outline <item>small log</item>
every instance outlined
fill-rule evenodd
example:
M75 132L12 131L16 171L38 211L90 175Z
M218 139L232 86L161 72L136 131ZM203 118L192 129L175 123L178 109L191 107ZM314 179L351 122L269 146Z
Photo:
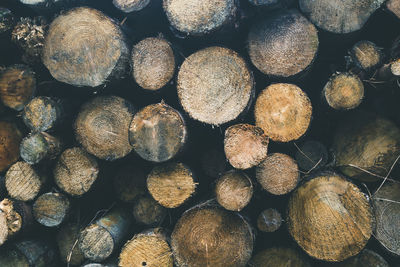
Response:
M264 74L272 77L281 78L293 77L304 72L308 68L310 67L316 57L319 44L319 42L316 28L297 10L277 11L275 15L269 16L265 19L254 24L250 30L248 37L248 50L252 63Z
M129 141L129 128L133 115L133 107L128 101L116 96L101 96L93 99L82 106L74 125L76 137L85 150L101 159L110 160L118 159L124 157L131 152L132 148Z
M24 123L28 127L33 131L41 132L53 130L61 123L64 117L64 109L60 101L44 96L39 96L32 99L24 108L23 115L22 113Z
M363 40L358 42L353 46L349 52L349 56L350 64L354 65L358 70L366 72L370 72L376 69L383 63L385 55L382 48L378 47L374 42Z
M73 4L77 4L81 2L86 2L83 0L16 0L18 1L22 4L34 10L35 12L40 13L45 13L43 14L51 15L60 10L60 8L67 8L71 6Z
M125 38L117 23L99 11L95 9L84 7L78 7L70 10L60 15L51 23L45 42L43 50L43 63L49 70L52 75L56 80L77 86L88 86L95 87L103 84L108 80L121 77L125 74L129 60L129 50L125 42Z
M176 65L174 52L170 43L161 36L159 37L152 37L141 40L140 42L133 47L131 59L132 61L133 77L137 84L144 89L154 91L161 89L172 79L175 73Z
M130 164L124 166L118 170L116 174L113 178L114 191L118 199L124 202L132 203L139 197L145 194L146 190L146 175L142 167L137 164Z
M289 142L298 139L305 134L310 125L312 113L312 108L310 100L308 97L300 88L293 84L277 83L269 86L261 92L256 101L255 108L255 115L256 125L263 129L266 135L274 141L283 142Z
M194 194L197 186L193 173L188 167L181 163L170 162L172 163L167 163L154 167L147 178L147 186L148 190L152 196L158 203L167 208L175 208L180 206Z
M276 267L310 267L312 266L308 259L296 250L291 248L276 247L272 247L259 252L251 259L250 266L257 267L273 266Z
M205 151L204 151L201 157L201 163L202 171L207 175L213 178L217 178L221 176L227 169L227 161L223 149L216 148L212 148Z
M69 195L74 196L80 196L84 194L89 191L93 184L97 180L99 173L99 166L96 159L81 148L75 147L66 150L62 153L57 162L53 172L55 182L59 188Z
M71 223L61 227L56 237L59 252L62 262L73 265L80 265L84 260L84 255L80 250L78 244L78 240L81 229L78 224Z
M187 136L187 129L183 118L179 112L171 107L163 103L148 105L134 115L129 131L130 142L137 154L146 160L154 162L164 162L171 159L181 152L186 142Z
M23 139L20 145L20 154L22 159L26 162L32 165L36 164L40 162L45 159L53 160L61 153L62 145L59 139L48 134L44 132L33 133L29 135Z
M36 198L43 186L45 182L46 178L38 173L36 171L32 166L25 162L19 161L12 165L8 170L5 177L5 183L7 191L9 196L17 200L24 201L30 201Z
M322 92L323 98L331 108L338 110L347 110L356 108L360 105L364 97L364 86L362 82L358 76L351 73L337 73L333 74L325 86Z
M345 120L341 122L335 133L332 148L335 158L335 165L340 169L342 173L351 178L366 181L375 181L386 176L399 154L400 148L400 129L392 122L386 119L364 111L357 111L346 116Z
M364 249L361 253L354 257L345 261L336 264L335 266L340 267L363 267L367 266L382 267L388 267L390 266L386 260L381 256L375 252L368 249Z
M134 12L135 11L139 11L145 8L150 2L150 0L113 0L113 3L115 7L122 11L126 13Z
M278 9L291 7L294 3L294 0L248 0L250 3L251 4L258 7L267 9L269 10Z
M300 179L300 176L298 166L295 160L289 156L285 154L279 153L274 153L269 155L260 165L256 167L256 176L257 180L266 191L274 195L283 195L288 193L292 191L297 185Z
M118 267L118 260L113 258L114 259L111 259L101 263L88 263L81 266L83 267Z
M359 253L364 248L372 234L373 226L373 219L372 208L366 196L362 193L358 187L337 174L329 172L319 174L314 178L304 184L293 193L289 201L288 208L288 227L291 235L302 249L311 256L321 260L335 262L344 260Z
M36 89L36 79L35 74L28 66L24 65L14 65L5 69L0 75L0 98L3 104L8 107L18 111L21 111L24 107L33 97L35 93Z
M257 222L257 226L260 231L265 232L269 232L269 233L277 231L281 226L283 221L281 215L276 209L271 208L263 210L258 217Z
M299 3L301 11L309 17L309 18L315 25L323 30L333 33L340 34L351 33L360 30L364 25L372 14L386 1L384 0L368 0L364 1L344 0L300 0Z
M387 81L391 81L399 78L400 76L400 59L396 59L384 65L379 69L378 73L378 77L380 80Z
M172 27L184 35L201 36L220 29L235 22L238 10L236 1L232 0L223 0L216 2L212 0L205 0L201 1L193 0L163 0L163 7L167 17Z
M58 226L65 221L69 214L70 210L70 202L67 197L60 193L55 193L49 192L51 193L46 193L38 197L35 201L32 209L35 220L39 223L47 227L54 227Z
M253 75L243 58L233 50L221 47L210 47L201 50L191 55L185 60L180 69L178 75L177 87L179 100L183 108L192 118L201 122L213 125L220 125L232 121L247 110L248 106L251 102L255 92ZM212 6L217 6L213 0Z
M119 256L119 266L122 267L140 266L155 267L163 266L168 267L173 267L173 258L171 249L167 241L167 238L160 228L156 228L137 234L130 240L125 244Z
M97 262L101 262L110 256L114 250L118 248L124 240L130 229L132 219L128 211L117 207L108 212L94 223L87 227L80 233L79 244L80 249L87 259Z
M160 225L166 216L167 214L167 210L151 197L146 195L147 196L142 196L138 198L135 202L133 206L133 215L136 222L140 224L149 225Z
M23 52L22 60L28 64L40 64L41 62L42 53L45 40L45 37L48 26L47 20L43 17L37 17L31 18L21 18L14 28L12 32L11 39Z
M22 134L15 124L8 122L4 121L0 121L0 172L4 171L11 165L18 160L19 156L19 148L22 138Z
M15 23L15 19L16 20L12 12L8 9L4 7L0 7L0 34L6 32L10 30L14 27Z
M231 170L220 177L216 182L215 190L216 198L219 204L226 209L232 211L240 211L249 204L253 195L253 187L252 183L250 179L244 172L233 170Z
M245 266L252 254L254 238L252 229L248 223L237 213L233 213L217 207L194 207L184 213L175 226L171 238L171 245L175 259L177 267L188 266L198 267L203 266Z
M231 126L225 131L224 146L225 155L229 162L234 168L239 169L248 169L260 164L267 156L268 146L269 140L262 129L258 127L252 125L246 124L237 124L232 126Z
M386 3L386 8L398 18L400 18L400 1L398 0L388 0Z
M307 141L302 144L299 149L295 154L295 158L298 165L302 170L309 171L313 169L318 169L323 167L327 164L328 160L328 151L325 145L318 141Z

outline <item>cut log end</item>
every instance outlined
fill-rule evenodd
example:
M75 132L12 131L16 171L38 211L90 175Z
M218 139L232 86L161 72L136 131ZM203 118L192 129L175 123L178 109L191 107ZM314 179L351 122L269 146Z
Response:
M37 222L47 227L55 227L60 225L67 217L70 210L70 202L67 197L62 194L58 193L47 193L38 197L35 201L32 209L34 217Z
M235 211L239 211L248 205L252 197L253 193L253 186L251 180L244 172L238 171L233 170L226 173L219 178L216 183L215 190L216 197L219 204L223 207L228 210Z
M150 2L150 0L113 0L113 3L115 7L122 11L126 13L134 12L135 11L139 11L145 8Z
M141 224L148 225L159 225L167 215L167 210L151 197L149 196L142 196L136 200L133 206L133 215L136 221Z
M335 266L342 267L360 267L369 266L384 267L388 267L390 266L386 260L381 256L375 252L368 249L364 249L361 253L354 257L338 264Z
M377 46L372 42L364 40L358 42L354 45L350 51L350 56L352 61L356 66L358 68L364 71L370 71L375 69L380 66L384 59L384 54L381 48Z
M146 191L146 176L144 171L139 165L129 164L131 165L126 165L119 169L113 179L114 190L118 199L124 202L130 203L135 201L138 197L144 195Z
M274 141L283 142L288 142L298 139L305 134L310 125L312 113L312 108L310 100L306 94L298 87L296 85L283 83L269 85L258 97L255 106L255 115L256 125L263 129L266 135Z
M79 236L80 231L80 227L76 224L69 224L62 226L57 235L56 239L60 256L62 262L71 264L72 265L78 265L82 264L84 260L84 256L80 250L77 243Z
M181 163L167 163L156 167L151 171L147 178L147 188L154 199L163 206L167 208L175 208L181 205L191 197L194 193L197 185L192 172L188 167Z
M199 51L186 58L179 71L177 84L178 96L181 104L185 111L193 118L201 122L213 125L220 125L235 119L244 112L251 101L254 94L254 79L251 71L247 66L245 61L234 51L223 47L209 47Z
M19 148L22 138L22 134L15 124L8 122L4 121L0 121L0 172L4 171L12 164L18 160L19 156Z
M187 131L185 123L180 113L171 107L163 103L160 103L147 106L135 115L131 123L129 131L130 141L136 153L144 159L153 162L164 162L171 159L179 153L184 147L187 137Z
M283 221L281 215L276 209L270 208L261 212L257 220L257 226L260 231L265 232L274 232L278 230L281 226Z
M305 267L310 267L312 266L308 259L296 250L289 248L277 247L273 247L261 251L254 256L251 261L251 266L258 267L267 266L284 267L288 266Z
M2 215L5 219L5 226L3 220L1 220L1 224L0 231L2 237L6 233L4 241L22 232L28 228L32 222L32 213L31 206L23 202L14 200L8 198L4 198L0 203L0 210Z
M60 154L61 150L61 142L56 138L44 132L42 133L35 133L31 134L22 140L20 147L20 154L22 159L26 162L32 165L38 163L44 159L50 159L48 160L54 159Z

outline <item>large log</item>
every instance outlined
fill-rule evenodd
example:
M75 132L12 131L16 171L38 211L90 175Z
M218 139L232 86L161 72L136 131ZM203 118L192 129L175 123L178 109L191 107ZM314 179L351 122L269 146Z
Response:
M382 267L388 267L390 266L388 262L380 255L373 251L368 249L364 249L361 253L354 257L350 259L344 261L340 263L335 264L335 267L363 267L367 266ZM333 267L332 265L328 265L325 267L329 267L329 266Z

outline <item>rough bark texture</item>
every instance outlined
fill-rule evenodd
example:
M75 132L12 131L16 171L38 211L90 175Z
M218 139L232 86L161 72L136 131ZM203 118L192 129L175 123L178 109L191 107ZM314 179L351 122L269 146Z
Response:
M70 210L70 202L67 197L62 194L58 193L47 193L38 197L35 201L32 208L33 214L36 221L41 224L47 227L55 227L60 225L66 219L69 214Z
M0 121L0 172L2 172L8 168L12 164L18 160L19 156L19 148L22 137L22 133L20 131L14 123L4 121Z
M295 158L298 165L302 170L309 171L312 169L318 169L323 167L327 164L328 160L328 151L325 145L318 141L307 141L302 144L299 149L296 153Z
M260 231L265 232L274 232L278 230L282 224L283 221L281 215L276 209L270 208L261 212L257 220L257 226Z
M301 254L297 250L290 248L277 247L273 247L261 251L254 256L251 261L251 266L258 267L265 267L269 266L280 267L312 267L311 263Z
M20 154L22 159L26 162L32 165L36 164L45 159L52 160L56 158L60 154L62 149L62 145L59 139L48 134L44 132L40 133L34 133L29 135L23 139L20 145Z
M167 215L167 210L163 207L156 201L150 196L140 196L135 202L133 206L133 215L137 223L147 225L160 225L164 219Z
M63 225L60 229L57 235L56 239L60 257L63 263L68 263L72 265L80 265L84 260L84 255L80 250L77 242L79 237L79 234L81 229L78 224L72 223L68 223L70 224Z
M124 12L127 13L135 11L139 11L146 7L150 2L150 0L113 0L113 3L115 7Z
M146 175L142 167L137 164L128 164L130 165L125 165L119 169L116 173L115 177L113 179L114 191L118 199L124 202L132 203L136 201L138 197L144 195L146 191Z

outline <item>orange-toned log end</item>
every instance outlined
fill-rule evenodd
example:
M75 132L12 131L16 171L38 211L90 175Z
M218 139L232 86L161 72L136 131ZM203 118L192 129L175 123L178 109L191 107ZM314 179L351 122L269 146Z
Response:
M113 3L115 7L126 13L134 12L135 11L139 11L146 7L150 2L150 0L113 0Z
M277 83L269 86L261 92L256 101L255 108L255 115L256 125L264 130L265 134L274 141L281 142L288 142L298 139L305 134L310 125L312 114L312 106L309 98L300 88L293 84L281 83Z
M386 260L380 255L375 252L368 249L364 249L361 253L354 257L350 259L344 261L340 263L335 264L335 266L340 267L362 267L369 266L384 267L388 267L390 266Z
M223 207L228 210L235 211L239 211L248 205L253 195L253 186L251 181L249 177L244 173L240 171L233 170L226 173L219 178L216 183L215 190L216 197L219 204Z
M358 76L350 73L338 73L333 75L325 86L323 90L323 96L326 101L331 108L338 110L347 110L356 108L360 105L364 97L364 86L362 82Z
M177 85L178 97L181 104L185 111L194 119L212 125L220 125L232 121L245 111L252 99L254 94L254 78L244 59L239 54L232 50L221 47L209 47L196 52L188 57L184 62L181 67L178 74Z
M400 255L400 207L398 203L400 202L400 185L396 182L397 183L386 182L378 192L373 195L373 203L375 214L376 222L376 226L374 234L375 237L387 250L396 255Z
M96 159L81 148L76 147L65 150L58 159L53 172L55 182L59 188L68 194L72 196L80 196L84 194L89 191L95 181L97 180L99 172L99 167Z
M259 252L251 259L250 266L259 267L271 266L278 267L310 267L312 266L308 259L296 250L291 248L277 247L272 247Z
M374 42L363 40L358 42L353 46L349 52L352 63L354 63L357 68L364 71L370 71L375 69L380 66L383 62L385 56L382 48L378 47Z
M346 116L345 120L341 122L336 131L334 137L332 148L335 158L335 165L348 177L364 181L375 181L379 179L379 176L385 177L399 155L400 147L400 129L392 122L386 119L364 111L356 111Z
M154 167L147 178L147 187L151 195L158 203L167 208L175 208L180 206L194 194L197 184L192 172L188 167L181 163L168 163Z
M57 244L60 256L60 258L64 263L68 263L72 265L78 265L82 264L84 260L84 256L82 252L81 252L77 243L79 237L80 229L79 225L72 223L68 223L70 224L63 225L59 231L56 237Z
M162 206L150 196L145 195L145 196L138 197L133 206L133 215L137 223L147 225L159 225L167 215L167 209Z
M43 49L43 62L55 79L62 82L77 86L88 86L95 87L103 84L112 78L121 77L125 74L129 59L129 50L125 42L125 38L118 24L110 18L98 10L86 7L79 7L70 10L58 16L51 24L48 31Z
M276 209L270 208L261 212L258 217L257 222L257 226L260 231L265 232L274 232L278 230L282 224L283 221L281 215Z
M132 60L133 77L138 85L144 89L154 91L163 88L174 76L176 65L174 52L169 42L161 37L149 37L141 41L133 47L132 51L131 62Z
M274 77L291 77L304 72L313 62L316 57L319 43L317 31L314 25L309 22L301 13L296 10L286 10L284 11L279 11L263 20L255 23L251 29L248 36L248 51L252 62L260 71L266 75Z
M391 12L398 18L400 18L400 1L398 0L388 0L386 3L386 8Z
M251 168L261 163L267 156L268 146L269 140L262 129L256 126L251 125L247 124L238 124L231 126L225 131L224 146L225 155L229 162L234 168L239 169L246 169Z
M275 153L268 155L268 156L256 169L256 176L257 180L261 185L263 189L270 193L274 195L283 195L288 193L292 191L297 185L299 181L300 177L298 166L295 160L286 154Z
M24 65L14 65L7 68L0 74L0 98L3 104L8 107L18 111L22 110L27 103L32 99L35 93L36 89L36 79L35 74L28 66Z
M95 98L83 105L79 114L75 122L75 134L77 139L85 149L85 150L101 159L110 160L118 159L124 157L131 152L132 148L129 141L129 128L133 115L133 108L131 104L122 98L115 96L101 96Z
M53 193L49 192L51 193L46 193L38 197L35 201L32 208L33 215L36 221L41 224L47 227L54 227L58 226L63 222L64 222L69 214L70 210L70 202L67 197L60 193Z
M188 266L197 267L212 266L216 267L231 266L245 266L251 257L254 239L251 227L239 214L230 212L220 208L203 206L193 208L185 212L176 224L171 237L171 245L175 258L175 262L178 267Z
M138 165L132 164L128 164L130 165L125 165L116 171L115 177L114 175L113 180L113 185L115 194L118 199L124 202L130 203L135 202L136 199L146 193L146 176L144 170Z
M129 132L130 141L136 153L144 159L153 162L164 162L176 156L184 147L187 137L187 131L185 123L180 113L171 107L163 103L148 105L138 112L134 117L130 125Z
M124 245L121 252L119 256L119 267L131 267L135 266L140 267L144 266L151 267L173 267L173 258L171 249L167 241L167 237L163 234L161 229L153 229L136 235Z
M321 260L329 261L333 262L342 261L359 253L364 248L371 236L373 228L373 219L372 208L367 197L360 190L357 186L337 174L329 172L319 174L319 175L300 186L292 195L289 201L288 208L288 227L291 235L301 248L311 256Z
M22 134L14 123L4 121L0 121L0 172L4 171L12 164L18 160L19 156L19 148L22 138Z

